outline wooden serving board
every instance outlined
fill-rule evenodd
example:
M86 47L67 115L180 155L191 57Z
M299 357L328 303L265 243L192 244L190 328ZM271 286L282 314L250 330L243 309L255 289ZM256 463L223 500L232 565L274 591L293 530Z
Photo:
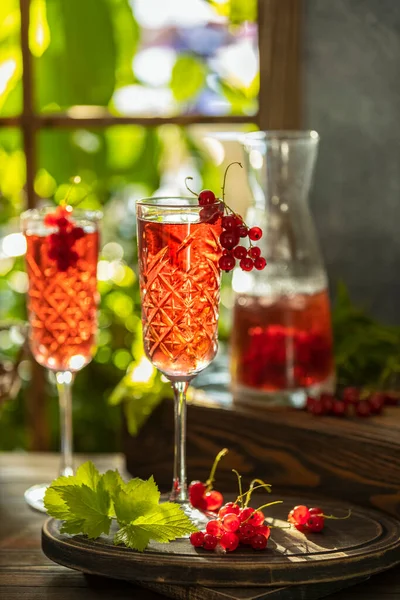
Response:
M60 523L52 518L45 522L42 533L42 547L45 554L54 561L65 566L85 572L138 582L167 585L174 584L215 588L254 588L319 585L333 581L340 587L391 567L400 562L400 522L394 518L365 508L352 507L352 516L346 520L327 521L324 533L305 535L294 529L273 529L268 549L259 553L245 547L226 555L192 548L188 540L179 540L166 544L151 543L146 551L141 553L113 545L111 536L104 536L95 541L84 537L59 534ZM295 504L303 503L311 505L311 500L297 496L285 498L283 504L270 507L268 514L271 526L287 526L286 517L289 510ZM344 515L348 507L338 502L318 499L317 505L322 506L326 514ZM267 500L259 496L260 504ZM312 505L317 504L314 497ZM275 499L269 495L268 500ZM261 589L259 597L263 598Z

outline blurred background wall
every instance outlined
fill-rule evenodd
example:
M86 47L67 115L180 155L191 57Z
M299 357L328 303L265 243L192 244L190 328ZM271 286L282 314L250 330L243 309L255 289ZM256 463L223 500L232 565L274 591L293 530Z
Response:
M305 0L303 28L303 94L304 125L317 130L322 135L312 205L331 282L341 278L347 283L353 298L385 322L400 323L400 282L398 275L400 260L400 85L399 72L400 50L400 2L391 0Z

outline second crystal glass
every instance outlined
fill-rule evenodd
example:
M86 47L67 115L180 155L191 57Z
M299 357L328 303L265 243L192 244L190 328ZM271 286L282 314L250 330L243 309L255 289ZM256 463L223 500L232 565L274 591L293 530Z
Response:
M36 361L55 373L60 407L61 453L60 475L73 475L72 418L71 390L75 373L83 368L91 361L95 348L95 337L97 329L97 267L99 242L98 225L102 213L63 209L57 218L54 208L40 210L28 210L21 216L21 226L27 242L26 262L29 284L27 299L29 323L29 342L32 353ZM28 489L25 493L26 502L34 508L44 512L43 498L48 484L39 484Z
M186 476L186 392L190 381L212 361L217 351L218 310L220 293L220 270L218 266L221 250L218 239L221 232L221 218L216 223L202 222L197 198L150 198L137 201L138 244L144 349L148 358L170 381L174 392L175 421L174 468L170 500L179 503L195 524L201 524L206 520L205 516L189 505Z

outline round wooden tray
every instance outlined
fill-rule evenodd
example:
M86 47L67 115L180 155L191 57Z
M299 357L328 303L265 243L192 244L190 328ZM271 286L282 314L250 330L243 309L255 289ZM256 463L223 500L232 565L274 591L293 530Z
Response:
M294 529L273 529L267 550L257 552L245 547L226 555L192 548L188 540L178 540L167 544L151 543L146 551L141 553L112 544L112 536L103 536L96 540L90 540L82 536L71 536L59 533L60 522L53 519L46 520L42 533L42 547L45 554L55 562L80 571L132 581L154 582L186 585L239 586L266 586L289 585L344 580L365 576L384 570L400 562L400 522L389 516L359 507L351 507L353 512L349 519L326 521L325 532L305 535ZM282 505L271 506L268 510L270 523L277 526L288 526L285 520L290 508L299 503L322 506L326 514L343 515L349 507L334 501L286 497Z

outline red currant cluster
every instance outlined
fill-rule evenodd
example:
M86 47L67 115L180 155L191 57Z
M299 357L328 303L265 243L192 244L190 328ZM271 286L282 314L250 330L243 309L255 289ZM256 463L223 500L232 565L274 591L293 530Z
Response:
M260 240L262 236L262 230L258 227L248 228L241 216L236 214L225 202L225 190L226 176L229 169L232 165L237 164L242 167L241 163L233 162L228 165L225 171L222 189L222 199L218 199L212 190L204 189L198 194L198 198L199 205L203 207L199 212L201 221L211 223L216 223L222 216L221 225L223 230L220 236L220 242L223 249L222 257L219 260L219 267L226 272L230 271L235 267L237 259L242 270L247 271L251 271L254 267L258 270L263 270L267 264L265 258L261 256L261 250L251 243ZM240 240L248 237L250 241L249 249L239 244ZM195 195L197 194L189 188L187 181L193 179L187 176L185 183L188 190ZM224 212L228 213L223 216Z
M190 539L191 544L196 547L201 547L207 550L235 551L240 544L251 547L256 550L262 550L266 548L270 532L270 528L264 524L265 518L261 510L248 507L241 508L237 503L230 502L220 508L217 518L207 523L205 532L199 531L191 534Z
M58 232L48 235L49 248L48 253L49 259L57 261L57 267L59 271L67 271L70 266L74 266L79 258L78 254L74 248L76 241L84 236L84 230L80 227L75 226L70 220L72 209L65 206L59 206L54 212L47 215L44 220L44 224L48 227L57 228Z
M397 405L399 398L399 394L388 392L375 392L371 393L354 387L345 387L341 395L323 394L316 398L312 397L308 397L306 407L306 411L316 416L321 416L328 415L341 417L348 416L369 417L369 416L381 414L385 405Z
M288 513L288 522L293 525L298 530L304 533L309 532L315 533L320 532L324 529L325 521L326 519L339 520L347 520L351 515L351 510L349 510L347 515L343 517L337 517L333 515L326 515L320 507L309 508L303 504L295 507Z
M223 217L221 223L223 230L220 236L220 242L223 249L223 254L219 260L219 265L221 269L227 272L231 271L236 265L238 259L240 268L245 271L251 271L254 267L258 270L263 270L267 264L265 258L261 256L261 252L260 248L252 245L251 241L258 241L262 236L262 230L258 227L248 228L239 215L229 214ZM241 239L247 237L250 239L250 246L247 248L239 243Z
M324 516L323 511L319 507L309 508L304 505L300 505L293 508L288 515L288 522L294 525L296 529L302 532L321 532L324 527Z
M224 448L219 452L215 458L207 481L204 483L200 481L192 481L189 486L189 498L190 502L193 507L203 511L217 511L221 506L223 502L223 495L218 491L213 489L213 484L217 467L221 459L228 453L228 449Z

